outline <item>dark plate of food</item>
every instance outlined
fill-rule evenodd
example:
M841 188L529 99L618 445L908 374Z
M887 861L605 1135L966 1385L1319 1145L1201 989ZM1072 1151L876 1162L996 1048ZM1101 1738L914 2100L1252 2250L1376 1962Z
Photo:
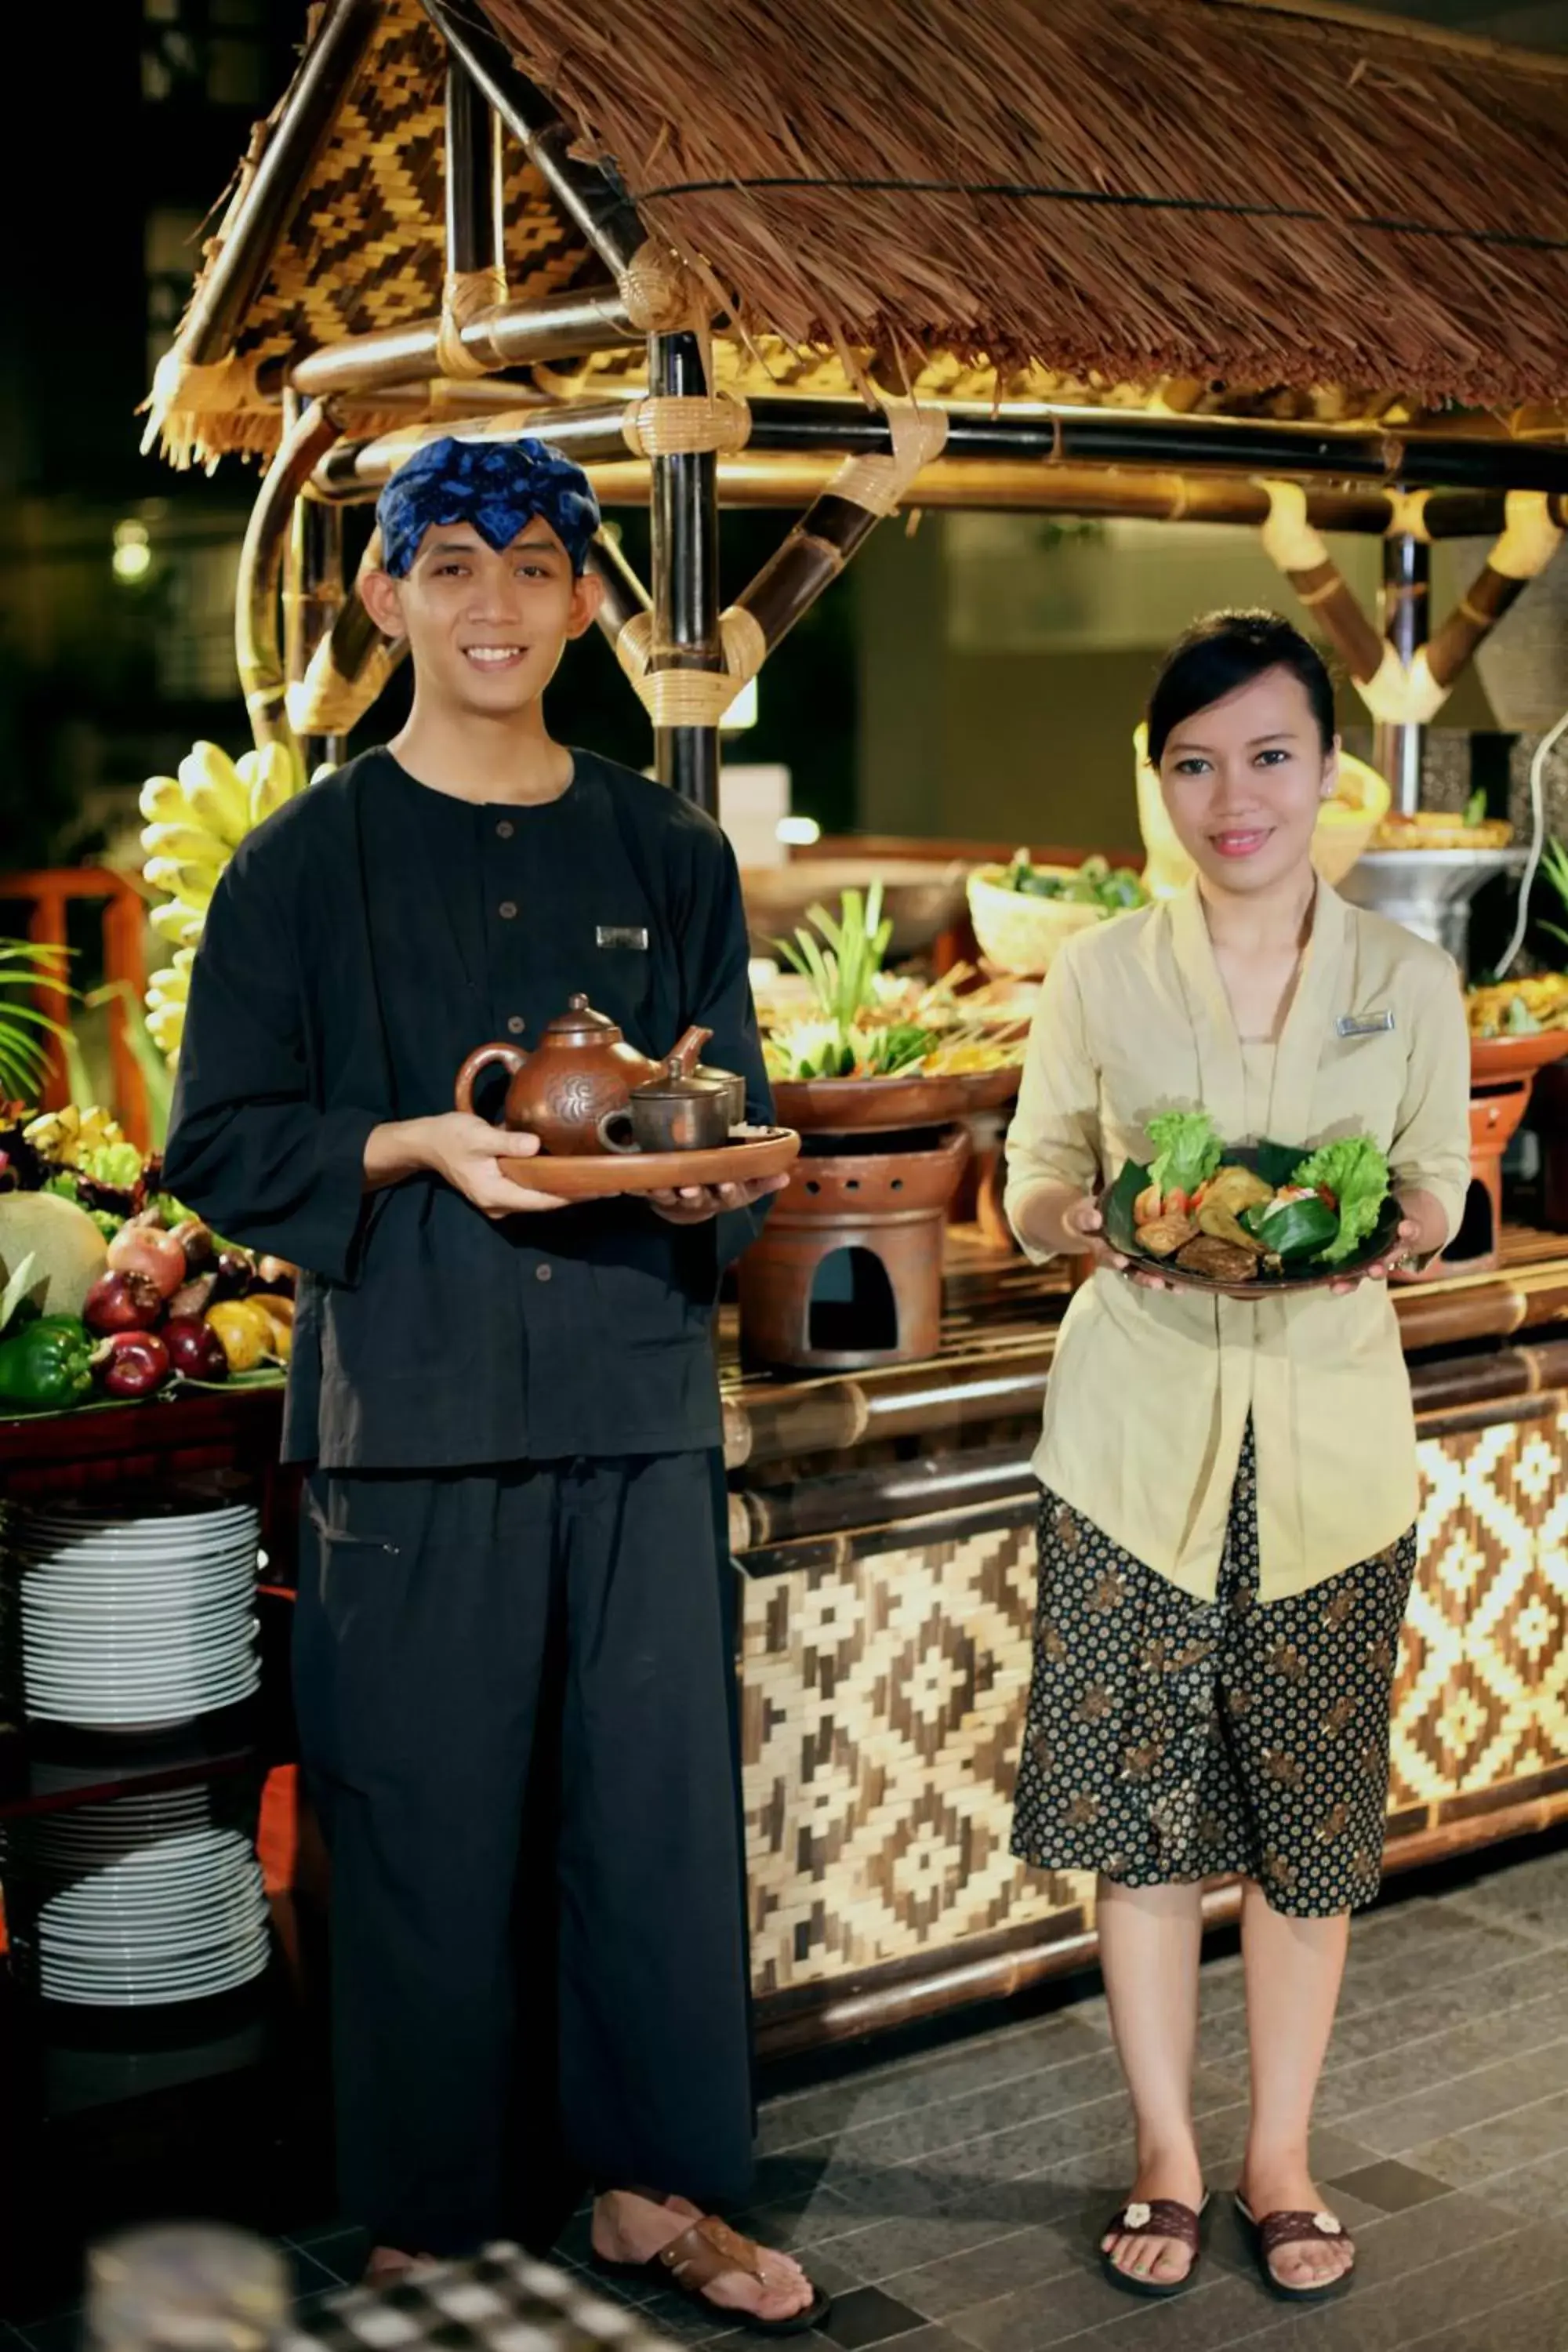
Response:
M1343 1280L1386 1257L1395 1246L1401 1217L1384 1154L1368 1137L1341 1138L1309 1150L1271 1141L1232 1147L1223 1145L1205 1114L1164 1113L1148 1123L1157 1157L1148 1164L1128 1161L1102 1199L1106 1240L1131 1262L1178 1286L1259 1299Z

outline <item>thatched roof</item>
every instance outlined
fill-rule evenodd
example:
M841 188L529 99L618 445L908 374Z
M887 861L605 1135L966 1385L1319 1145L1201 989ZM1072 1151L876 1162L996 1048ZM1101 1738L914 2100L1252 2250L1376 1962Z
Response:
M1364 26L1219 0L804 0L782 9L742 0L666 0L635 18L595 0L483 0L498 29L596 153L611 156L645 219L691 259L704 258L742 317L792 341L956 352L1121 380L1168 374L1245 384L1385 383L1436 403L1510 404L1568 394L1568 77L1561 61L1455 46L1373 19Z
M631 16L610 0L481 0L523 68L559 105L588 154L611 160L650 228L700 268L754 346L740 372L814 390L840 389L864 354L952 390L1341 416L1568 402L1568 70L1561 61L1248 0L669 0ZM272 446L279 365L346 333L430 317L441 290L442 47L415 0L388 0L363 68L310 170L226 370L206 372L198 452ZM513 150L505 257L512 296L542 295L604 277Z

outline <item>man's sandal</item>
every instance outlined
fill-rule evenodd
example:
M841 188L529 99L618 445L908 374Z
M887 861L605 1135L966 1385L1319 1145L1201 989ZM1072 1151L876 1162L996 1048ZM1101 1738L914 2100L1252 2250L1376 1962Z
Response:
M1331 2211L1279 2210L1257 2218L1238 2192L1235 2200L1237 2211L1248 2236L1262 2284L1275 2298L1291 2304L1329 2301L1346 2293L1353 2278L1355 2248L1352 2239ZM1293 2284L1279 2278L1273 2268L1273 2256L1289 2246L1310 2243L1330 2244L1347 2248L1352 2262L1337 2277L1316 2284Z
M763 2265L764 2248L736 2231L716 2215L699 2218L651 2258L642 2263L618 2263L592 2252L592 2267L606 2276L671 2285L732 2326L763 2336L779 2337L802 2334L816 2326L831 2309L831 2298L812 2282L813 2299L806 2307L784 2319L768 2319L737 2306L716 2304L704 2290L723 2275L739 2273L752 2277L765 2287L769 2283Z
M1168 2299L1184 2292L1194 2281L1201 2252L1201 2223L1209 2201L1206 2192L1196 2210L1176 2200L1132 2200L1124 2205L1109 2221L1104 2234L1172 2240L1187 2247L1191 2257L1188 2268L1179 2279L1164 2280L1131 2273L1118 2265L1110 2250L1100 2248L1100 2264L1109 2282L1122 2291L1151 2299Z

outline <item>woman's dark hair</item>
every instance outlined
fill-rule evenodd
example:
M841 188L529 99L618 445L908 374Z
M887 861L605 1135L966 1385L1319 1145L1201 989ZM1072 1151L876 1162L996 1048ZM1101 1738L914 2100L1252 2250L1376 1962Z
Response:
M1273 668L1285 668L1302 684L1310 704L1325 756L1333 747L1336 730L1333 687L1325 664L1312 645L1284 617L1263 610L1223 610L1205 615L1187 629L1166 656L1147 705L1148 760L1157 769L1171 732L1184 720Z

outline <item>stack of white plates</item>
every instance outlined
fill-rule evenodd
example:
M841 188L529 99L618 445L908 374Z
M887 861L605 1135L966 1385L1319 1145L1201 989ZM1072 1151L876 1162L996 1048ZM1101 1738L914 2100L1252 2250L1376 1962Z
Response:
M254 1507L178 1493L131 1502L53 1501L7 1514L5 1576L0 1580L0 1639L19 1675L22 1704L28 1717L105 1729L152 1730L236 1704L258 1689L255 1598L258 1528Z
M49 1999L99 2007L148 2006L199 1999L235 1989L263 1972L268 1957L268 1911L259 1866L249 1837L222 1819L210 1790L200 1788L152 1793L14 1822L7 1832L5 1874L13 1968L24 1984Z

